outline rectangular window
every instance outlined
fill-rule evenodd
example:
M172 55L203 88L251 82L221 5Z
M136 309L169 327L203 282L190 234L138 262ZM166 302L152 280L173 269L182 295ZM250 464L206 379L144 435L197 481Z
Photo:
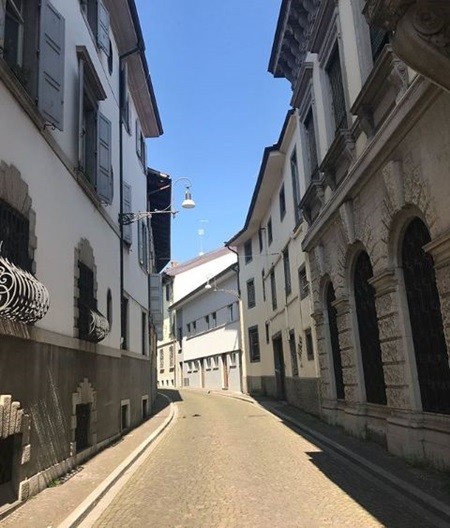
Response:
M82 10L85 14L88 24L96 40L97 46L101 49L108 55L110 51L109 42L109 13L102 2L99 0L81 0L81 6Z
M189 322L187 325L187 335L190 335L191 331L191 325Z
M142 312L141 320L141 324L142 346L142 355L147 355L148 345L148 331L147 318L147 314L144 312Z
M160 350L159 367L160 371L164 371L164 349L162 349Z
M216 312L214 312L211 314L212 320L212 328L216 328L217 324L217 316Z
M24 270L31 272L32 266L32 262L29 256L29 220L6 202L0 199L0 240L2 241L1 250L1 255L9 260L16 265Z
M263 229L261 226L258 231L259 248L260 254L263 250Z
M96 309L97 304L94 295L94 272L86 265L79 260L78 265L79 274L78 281L78 289L79 293L78 298L78 324L79 338L85 340L91 340L90 329L91 311Z
M250 354L250 362L260 362L260 348L259 343L258 326L253 326L248 329L249 348Z
M145 272L149 273L149 260L150 262L149 253L149 233L146 219L141 219L138 223L138 256L139 262Z
M383 49L385 45L389 43L389 33L383 29L372 26L370 26L370 39L371 47L373 62L375 62Z
M302 299L306 298L309 294L309 283L307 277L306 271L306 267L303 265L299 270L299 280L300 298Z
M167 283L165 286L165 297L167 302L169 302L171 299L171 295L172 285L171 283Z
M252 240L250 239L251 240L247 240L244 245L245 263L246 264L250 263L252 260Z
M228 320L229 322L233 322L234 320L234 308L233 304L229 305L228 306Z
M197 321L193 321L192 324L192 328L193 334L195 334L197 329L196 322Z
M270 342L270 324L267 320L265 323L265 330L266 344L269 344Z
M205 317L205 321L206 327L209 331L210 328L210 319L209 315L206 315Z
M290 331L289 336L289 346L291 358L292 370L292 376L294 377L299 377L298 360L296 350L295 335L294 331Z
M273 268L270 273L271 297L272 295L272 306L273 310L277 310L277 295L276 288L275 271Z
M121 325L123 333L121 337L121 349L128 349L128 338L129 316L129 302L127 297L123 296L122 299L122 304L123 308L122 313L122 325Z
M218 356L214 356L213 360L214 362L213 370L214 368L214 370L218 370L219 368L219 358Z
M124 63L120 72L120 105L122 122L129 135L131 133L131 111L130 98L128 90L128 70L127 65L128 64Z
M252 279L248 281L247 282L247 304L248 308L253 308L256 304L255 291L254 280Z
M304 122L308 150L309 160L309 169L308 173L310 181L315 179L318 171L318 163L317 150L315 128L312 107L308 113Z
M268 234L267 232L268 240L268 245L270 246L273 240L272 222L272 221L271 217L268 221L267 228Z
M285 287L286 297L289 296L292 290L291 277L290 269L289 248L287 247L283 252L283 263L285 282Z
M295 223L297 225L302 221L302 215L300 206L301 196L300 198L299 176L297 160L296 150L294 150L291 156L290 161L291 174L292 186Z
M339 49L337 45L336 45L326 68L326 72L329 79L335 127L336 131L342 128L347 128L347 117L343 82L341 69Z
M265 303L266 299L266 295L265 280L265 273L264 268L261 273L262 287L263 300Z
M169 348L169 368L172 369L173 369L175 365L174 352L174 348L175 347L171 346Z
M206 357L206 370L211 370L212 366L212 364L211 357Z
M279 193L279 202L280 218L281 222L283 220L286 213L286 209L285 192L284 184L283 184Z
M307 355L307 359L309 360L313 360L314 358L314 349L313 345L312 334L310 329L307 329L305 332L306 347Z
M237 363L236 354L235 352L231 352L229 356L229 364L230 368L236 368Z
M136 118L135 127L135 131L136 151L137 155L142 164L143 168L146 169L146 146L144 137L138 120Z

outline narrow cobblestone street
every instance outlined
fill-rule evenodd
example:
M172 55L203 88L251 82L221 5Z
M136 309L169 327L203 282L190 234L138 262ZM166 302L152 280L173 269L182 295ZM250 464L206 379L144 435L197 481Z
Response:
M446 526L395 491L382 484L359 468L335 455L321 450L258 406L235 399L201 392L181 391L176 422L96 522L96 527L216 528L323 527L363 527L416 528Z

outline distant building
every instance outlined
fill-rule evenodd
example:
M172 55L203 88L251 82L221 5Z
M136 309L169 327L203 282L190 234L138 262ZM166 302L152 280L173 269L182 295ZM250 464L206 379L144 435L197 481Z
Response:
M239 255L239 279L242 299L241 303L243 342L243 373L244 391L253 394L265 394L281 400L285 400L311 413L320 414L319 381L319 362L313 321L311 317L312 307L308 262L301 246L307 227L300 209L300 197L305 191L305 182L300 178L299 167L300 138L297 112L290 110L287 115L278 143L265 149L257 181L244 227L227 243L236 247Z
M158 358L157 363L158 375L158 387L178 387L183 386L184 376L182 340L185 334L184 321L181 310L178 314L170 308L175 304L232 264L237 260L235 254L226 248L221 248L199 256L184 263L169 266L162 274L163 296L163 331L158 343Z
M154 240L147 219L131 222L119 221L119 216L147 210L145 138L160 136L162 129L145 55L137 11L133 0L99 1L60 0L33 2L9 0L0 2L0 285L0 508L7 508L18 499L23 501L145 419L151 411L154 397L155 331L149 296L149 276L156 274Z
M309 258L321 382L322 417L358 436L375 439L398 455L424 460L439 467L450 466L450 302L450 184L448 179L450 131L450 95L410 68L396 55L389 42L429 77L448 89L448 25L449 9L444 2L358 1L282 0L269 68L275 77L284 77L292 84L292 105L298 114L300 142L298 160L300 179L308 183L300 201L306 224L302 246ZM379 25L369 26L364 15Z

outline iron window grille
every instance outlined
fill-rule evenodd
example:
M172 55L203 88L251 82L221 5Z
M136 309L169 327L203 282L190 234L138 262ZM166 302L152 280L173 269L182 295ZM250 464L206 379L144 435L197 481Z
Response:
M310 329L309 329L305 331L305 337L306 345L307 359L310 360L314 360L314 349L313 345L312 334Z
M0 254L16 265L24 270L31 272L32 268L32 261L29 257L29 222L27 218L22 215L15 209L6 202L0 199L0 235L1 247Z
M256 304L255 288L254 281L252 278L251 280L247 281L247 304L248 308L253 308Z
M258 326L256 325L248 328L249 347L250 353L250 362L260 362L260 352L259 339Z
M301 299L305 299L309 294L309 283L307 277L306 270L305 266L302 266L299 270L299 277L300 297Z

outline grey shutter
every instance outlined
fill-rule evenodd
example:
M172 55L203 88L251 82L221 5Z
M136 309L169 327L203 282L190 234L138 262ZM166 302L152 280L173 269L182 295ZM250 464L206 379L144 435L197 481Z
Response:
M139 122L136 118L135 125L135 138L136 148L136 152L139 158L140 160L141 158L141 150L140 133L140 129Z
M144 232L145 225L145 221L146 220L142 219L138 221L138 255L139 263L144 266L144 250L145 252L144 244L145 230Z
M102 114L98 111L97 120L97 181L96 183L97 193L102 201L111 204L113 196L113 187L111 163L111 122Z
M123 182L123 213L132 213L132 198L131 193L132 189L130 184ZM124 241L130 244L132 243L132 224L128 224L123 226L123 237Z
M83 126L84 102L84 61L81 59L79 59L79 71L78 94L78 156L79 168L83 167L84 163L84 144L83 133L84 135Z
M162 331L163 326L162 307L162 289L161 276L158 274L150 274L150 311L157 335L158 340L161 340L163 338Z
M109 13L101 1L98 1L98 14L97 21L98 19L97 36L97 42L100 49L101 49L109 56L110 47L109 46L109 30L110 20Z
M39 54L38 89L38 107L44 118L60 130L63 130L64 73L64 53L65 23L64 19L48 0L42 0L40 17Z

